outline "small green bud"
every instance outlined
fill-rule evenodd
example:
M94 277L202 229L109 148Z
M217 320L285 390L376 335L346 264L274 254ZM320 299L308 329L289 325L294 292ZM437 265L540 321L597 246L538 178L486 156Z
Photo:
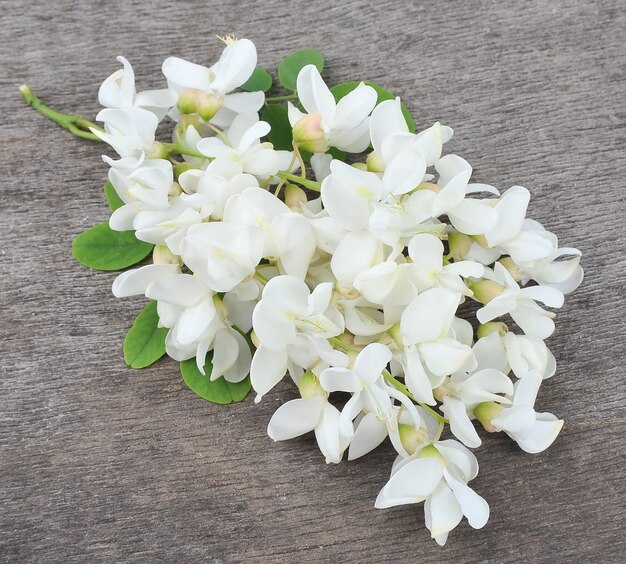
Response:
M504 408L501 405L494 402L482 402L473 409L473 413L477 420L482 424L486 431L491 432L497 432L497 429L491 424L492 420L499 416L502 412Z
M182 265L182 261L180 257L172 253L167 246L163 245L155 245L152 255L153 263L156 264L171 264Z
M178 103L178 108L182 114L199 114L203 120L208 121L222 108L223 102L223 98L199 89L188 89L179 96Z
M326 393L320 384L318 379L311 371L307 371L301 378L298 386L302 399L309 399L317 397L325 397Z
M302 117L295 125L292 130L293 142L301 149L313 153L324 153L329 148L322 127L321 117L319 113L311 113Z
M203 91L196 89L188 89L179 96L177 104L178 108L182 114L193 114L197 113L197 109L199 97L203 94Z
M306 193L302 188L294 184L287 184L285 188L285 202L288 207L292 209L300 209L301 205L306 204L308 200Z
M385 168L385 164L381 158L376 151L372 151L367 157L366 161L367 169L368 171L373 172L379 173L384 172Z
M453 260L458 261L464 260L467 256L473 243L472 237L457 231L450 231L448 234L449 255Z
M487 304L494 298L504 291L504 287L497 283L487 279L482 279L476 282L468 281L468 285L477 300L483 304Z
M477 336L479 339L487 336L495 332L499 332L500 336L504 336L508 331L508 326L502 322L492 321L484 324L480 324L477 330Z
M521 271L519 267L513 260L510 256L500 258L498 262L504 266L516 282L520 281L522 277Z
M208 121L213 118L218 111L223 107L223 97L203 92L204 96L201 97L197 105L197 112L203 120Z
M254 330L252 330L250 334L250 338L254 346L258 349L260 346L260 342Z

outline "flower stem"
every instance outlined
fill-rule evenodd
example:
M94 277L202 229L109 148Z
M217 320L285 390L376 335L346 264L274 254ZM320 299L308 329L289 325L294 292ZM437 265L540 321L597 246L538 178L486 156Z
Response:
M32 91L28 86L24 84L20 88L20 92L27 103L44 116L54 122L60 125L78 137L95 141L100 141L102 140L88 129L91 128L102 130L98 125L90 121L79 115L65 114L52 109L43 103Z
M382 374L386 381L390 383L393 387L405 394L409 398L431 414L439 423L445 423L448 421L444 417L429 406L423 403L417 401L405 385L400 382L394 378L390 372L386 370L383 370Z
M356 348L351 346L340 339L340 338L336 337L332 337L328 339L328 340L330 344L335 346L345 351L346 352L356 352L357 350Z
M265 99L265 104L293 100L298 99L298 95L297 92L292 93L294 94L272 97L266 97Z
M187 148L181 145L173 143L165 143L161 143L165 149L169 153L175 153L183 155L186 155L203 159L207 158L206 156L196 150Z
M277 173L277 176L283 179L289 180L293 182L297 183L307 188L320 193L321 183L306 179L301 177L301 176L281 171Z

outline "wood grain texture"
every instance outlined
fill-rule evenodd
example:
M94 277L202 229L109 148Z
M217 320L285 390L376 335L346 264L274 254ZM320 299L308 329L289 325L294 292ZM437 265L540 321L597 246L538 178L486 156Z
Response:
M321 0L185 1L165 3L50 0L44 3L3 0L0 51L2 113L0 183L0 562L517 562L623 562L626 558L624 535L624 317L626 146L626 11L623 0L589 2L582 0L423 2L397 0L326 2ZM543 386L538 406L566 418L565 428L554 446L542 455L525 455L504 437L487 437L477 454L482 470L472 486L491 502L490 523L479 532L461 524L442 549L427 537L421 505L378 511L372 502L388 475L393 456L388 446L357 462L326 467L311 437L274 445L264 431L272 411L292 393L283 385L256 407L251 400L232 406L208 405L185 388L175 363L166 360L143 372L126 368L120 351L124 335L141 306L141 300L114 300L109 289L115 274L91 272L70 260L71 238L108 215L101 189L107 171L99 158L102 147L74 138L24 106L16 90L25 81L46 101L63 110L95 115L97 87L117 66L114 57L122 53L133 62L142 87L157 87L160 62L171 54L209 63L220 53L215 33L250 37L258 43L260 63L272 70L286 53L308 45L327 54L326 78L332 83L360 77L377 81L403 97L421 128L439 119L457 130L449 149L466 157L475 167L474 179L502 187L522 183L532 191L530 214L558 234L562 243L582 249L587 279L567 301L549 343L558 360L558 374Z

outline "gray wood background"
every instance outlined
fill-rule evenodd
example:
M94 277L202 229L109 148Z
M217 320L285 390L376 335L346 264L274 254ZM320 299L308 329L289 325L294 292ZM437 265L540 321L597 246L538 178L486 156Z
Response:
M0 334L0 561L5 562L419 562L623 562L626 558L624 535L624 316L626 148L626 4L621 0L415 2L403 0L325 2L321 0L181 1L158 5L140 1L2 1L1 9ZM446 548L439 548L424 530L421 505L382 511L373 509L374 497L387 478L393 454L387 446L358 462L326 467L311 437L274 445L264 432L271 413L291 393L283 386L256 407L251 400L226 408L207 404L187 390L172 360L141 372L124 366L120 344L142 300L115 300L109 291L114 274L92 272L71 261L70 242L77 233L108 216L101 190L107 172L99 157L103 147L74 138L24 105L16 88L25 81L47 102L63 110L95 115L100 80L119 67L113 57L122 53L134 63L141 87L157 87L160 63L170 53L209 64L220 51L216 33L250 37L258 43L260 64L272 69L290 51L310 45L326 53L329 82L360 78L375 80L403 97L421 127L439 119L457 130L450 147L475 165L475 178L504 188L519 182L532 190L530 214L584 253L585 283L566 303L549 344L558 359L558 374L543 387L538 406L566 418L565 428L556 444L542 455L525 455L503 437L488 437L478 454L482 472L472 485L491 502L491 522L480 532L463 525L452 533Z

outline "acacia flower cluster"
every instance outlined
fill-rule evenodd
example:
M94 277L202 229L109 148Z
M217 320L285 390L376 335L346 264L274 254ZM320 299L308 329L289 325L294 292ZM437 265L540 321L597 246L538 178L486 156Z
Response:
M166 89L137 92L132 65L120 56L122 68L106 79L99 90L99 124L47 114L69 129L109 144L119 158L105 156L115 207L106 228L145 243L153 262L121 273L112 284L115 297L144 295L155 303L155 317L167 354L196 373L190 387L251 385L258 402L286 377L294 383L299 397L283 403L269 420L268 435L277 442L312 432L327 463L360 458L388 439L397 455L389 479L374 502L377 508L424 502L425 525L441 546L464 516L473 528L483 528L489 517L489 504L468 485L478 474L478 461L470 449L481 446L483 432L504 432L524 451L538 454L553 443L564 423L553 414L536 411L534 403L542 381L555 373L556 361L544 342L554 331L554 310L583 281L579 250L559 247L556 236L526 215L530 193L519 185L503 190L472 180L472 166L460 156L443 152L453 130L437 122L417 133L400 99L369 83L349 83L330 89L320 75L319 53L304 50L282 63L278 75L291 94L266 99L268 73L258 70L256 48L250 40L228 38L220 59L209 67L170 57L162 65ZM163 120L173 125L172 141L157 141L157 129Z

